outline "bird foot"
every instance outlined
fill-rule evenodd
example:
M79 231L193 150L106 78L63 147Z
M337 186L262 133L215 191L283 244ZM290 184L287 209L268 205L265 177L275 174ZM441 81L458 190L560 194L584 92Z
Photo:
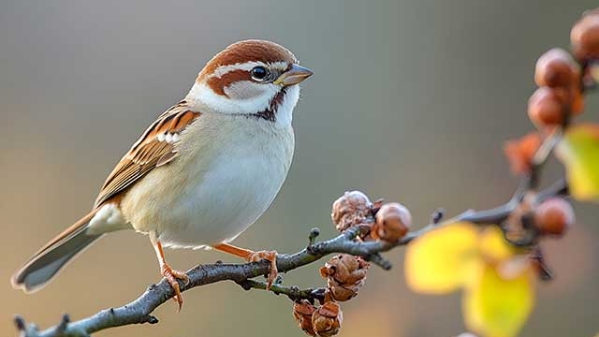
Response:
M247 258L247 262L257 262L263 260L268 260L271 264L270 271L267 276L267 290L271 290L270 289L273 283L276 279L278 275L277 265L276 260L277 262L277 251L257 251L251 253Z
M178 305L178 313L181 309L183 304L183 299L182 297L178 280L182 280L185 286L191 281L185 272L172 269L168 264L161 265L161 273L167 280L173 289L175 295L173 298Z

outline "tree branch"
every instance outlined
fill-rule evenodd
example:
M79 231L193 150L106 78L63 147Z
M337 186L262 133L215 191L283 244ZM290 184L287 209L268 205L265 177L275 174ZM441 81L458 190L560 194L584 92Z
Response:
M501 224L517 206L522 194L526 193L529 188L519 188L513 198L505 204L488 210L478 211L469 210L451 219L441 222L442 212L438 210L433 216L430 224L418 230L411 232L396 242L374 241L363 242L355 239L369 229L367 226L356 226L329 240L314 243L318 233L317 229L311 230L309 246L300 251L291 255L283 254L277 256L277 267L280 272L288 272L314 262L330 254L343 253L359 256L387 270L391 268L391 263L379 254L400 246L404 246L416 238L437 227L458 221L466 221L478 224ZM22 337L86 337L95 332L109 328L134 324L148 323L153 324L158 323L158 319L150 314L157 308L175 295L171 286L164 279L156 285L151 285L137 300L120 307L103 310L92 316L70 323L69 315L64 315L59 324L40 332L34 324L27 324L23 318L17 316L14 321ZM228 264L222 263L199 265L187 272L190 282L186 285L180 283L181 291L186 291L193 288L227 280L233 281L246 289L257 289L266 290L266 283L250 280L269 273L270 264L266 261L241 264ZM286 287L276 283L269 291L278 294L283 294L294 301L302 299L315 300L322 300L325 288L307 289L301 290L296 287ZM544 198L562 194L568 190L565 180L561 179L547 189L538 193Z

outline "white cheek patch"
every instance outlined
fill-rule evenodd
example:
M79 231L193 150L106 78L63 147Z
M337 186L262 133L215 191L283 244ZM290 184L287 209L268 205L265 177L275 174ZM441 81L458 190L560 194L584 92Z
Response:
M255 83L251 81L238 81L225 88L225 94L231 99L239 101L245 100L249 101L254 100L262 101L266 99L269 99L272 94L272 92L267 84Z
M265 85L256 83L249 81L239 81L233 83L229 86L224 89L225 94L231 99L240 100L248 100L254 98L258 98L265 94Z
M213 90L202 83L195 83L185 99L191 104L191 108L197 111L221 113L222 114L252 114L263 111L269 107L270 102L277 93L280 88L273 84L259 84L263 88L261 94L245 99L224 96L216 93Z

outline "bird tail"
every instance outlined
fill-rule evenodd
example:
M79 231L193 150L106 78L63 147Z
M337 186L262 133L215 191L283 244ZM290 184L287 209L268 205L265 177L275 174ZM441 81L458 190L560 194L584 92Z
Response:
M44 246L18 271L12 277L11 282L14 288L21 288L27 293L35 292L45 286L70 260L81 252L88 246L96 240L100 238L103 234L95 234L91 235L87 233L89 223L98 210L96 209L68 228Z

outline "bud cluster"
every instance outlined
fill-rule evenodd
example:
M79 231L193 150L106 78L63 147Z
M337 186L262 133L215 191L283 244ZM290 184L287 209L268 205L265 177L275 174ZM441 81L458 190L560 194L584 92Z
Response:
M364 240L380 240L390 242L396 242L407 234L411 225L412 220L410 212L404 205L397 203L384 203L380 201L372 203L366 195L359 191L349 191L339 198L333 203L331 217L336 229L341 232L358 225L369 227L370 230L359 237Z
M597 80L592 74L590 66L599 62L599 8L588 12L573 26L570 36L572 57L567 51L557 48L549 50L538 59L535 69L535 82L539 87L529 99L528 114L532 122L541 130L546 130L558 126L566 125L571 117L576 116L582 113L584 106L583 94L584 86L593 86Z
M368 223L372 215L373 205L365 194L359 191L348 191L333 203L331 217L336 229L340 232L342 232L357 225Z
M338 302L348 301L356 296L364 284L370 264L361 257L347 254L339 254L331 258L320 270L321 276L326 279L327 283L325 294L319 307L306 300L295 302L293 309L293 315L300 328L307 334L311 336L333 336L339 332L342 322L342 312ZM390 242L396 242L407 234L412 221L410 212L406 207L398 203L385 203L378 201L373 203L362 191L347 191L333 203L331 217L336 229L342 232L357 226L366 230L361 232L357 240L380 240Z
M343 318L341 308L337 302L347 301L356 296L360 288L364 285L367 272L370 265L360 257L345 254L341 254L331 258L320 270L321 276L327 280L327 287L322 306L316 306L305 300L295 303L293 309L293 314L299 327L307 334L311 336L320 336L325 337L336 335L340 330Z
M548 51L538 59L535 70L535 82L539 87L531 96L528 103L528 114L530 119L539 129L544 130L557 126L565 125L571 115L577 115L581 113L583 109L583 102L581 86L581 75L579 66L566 51L558 48L555 48Z
M299 302L294 303L293 310L294 317L299 326L306 334L311 336L328 337L333 336L339 333L343 319L343 315L338 303L331 301L317 307L305 299Z
M320 268L320 273L322 277L327 279L328 292L332 299L336 301L347 301L356 296L360 288L364 285L367 272L370 266L370 264L360 257L354 256L347 254L341 254L331 258L324 266Z

